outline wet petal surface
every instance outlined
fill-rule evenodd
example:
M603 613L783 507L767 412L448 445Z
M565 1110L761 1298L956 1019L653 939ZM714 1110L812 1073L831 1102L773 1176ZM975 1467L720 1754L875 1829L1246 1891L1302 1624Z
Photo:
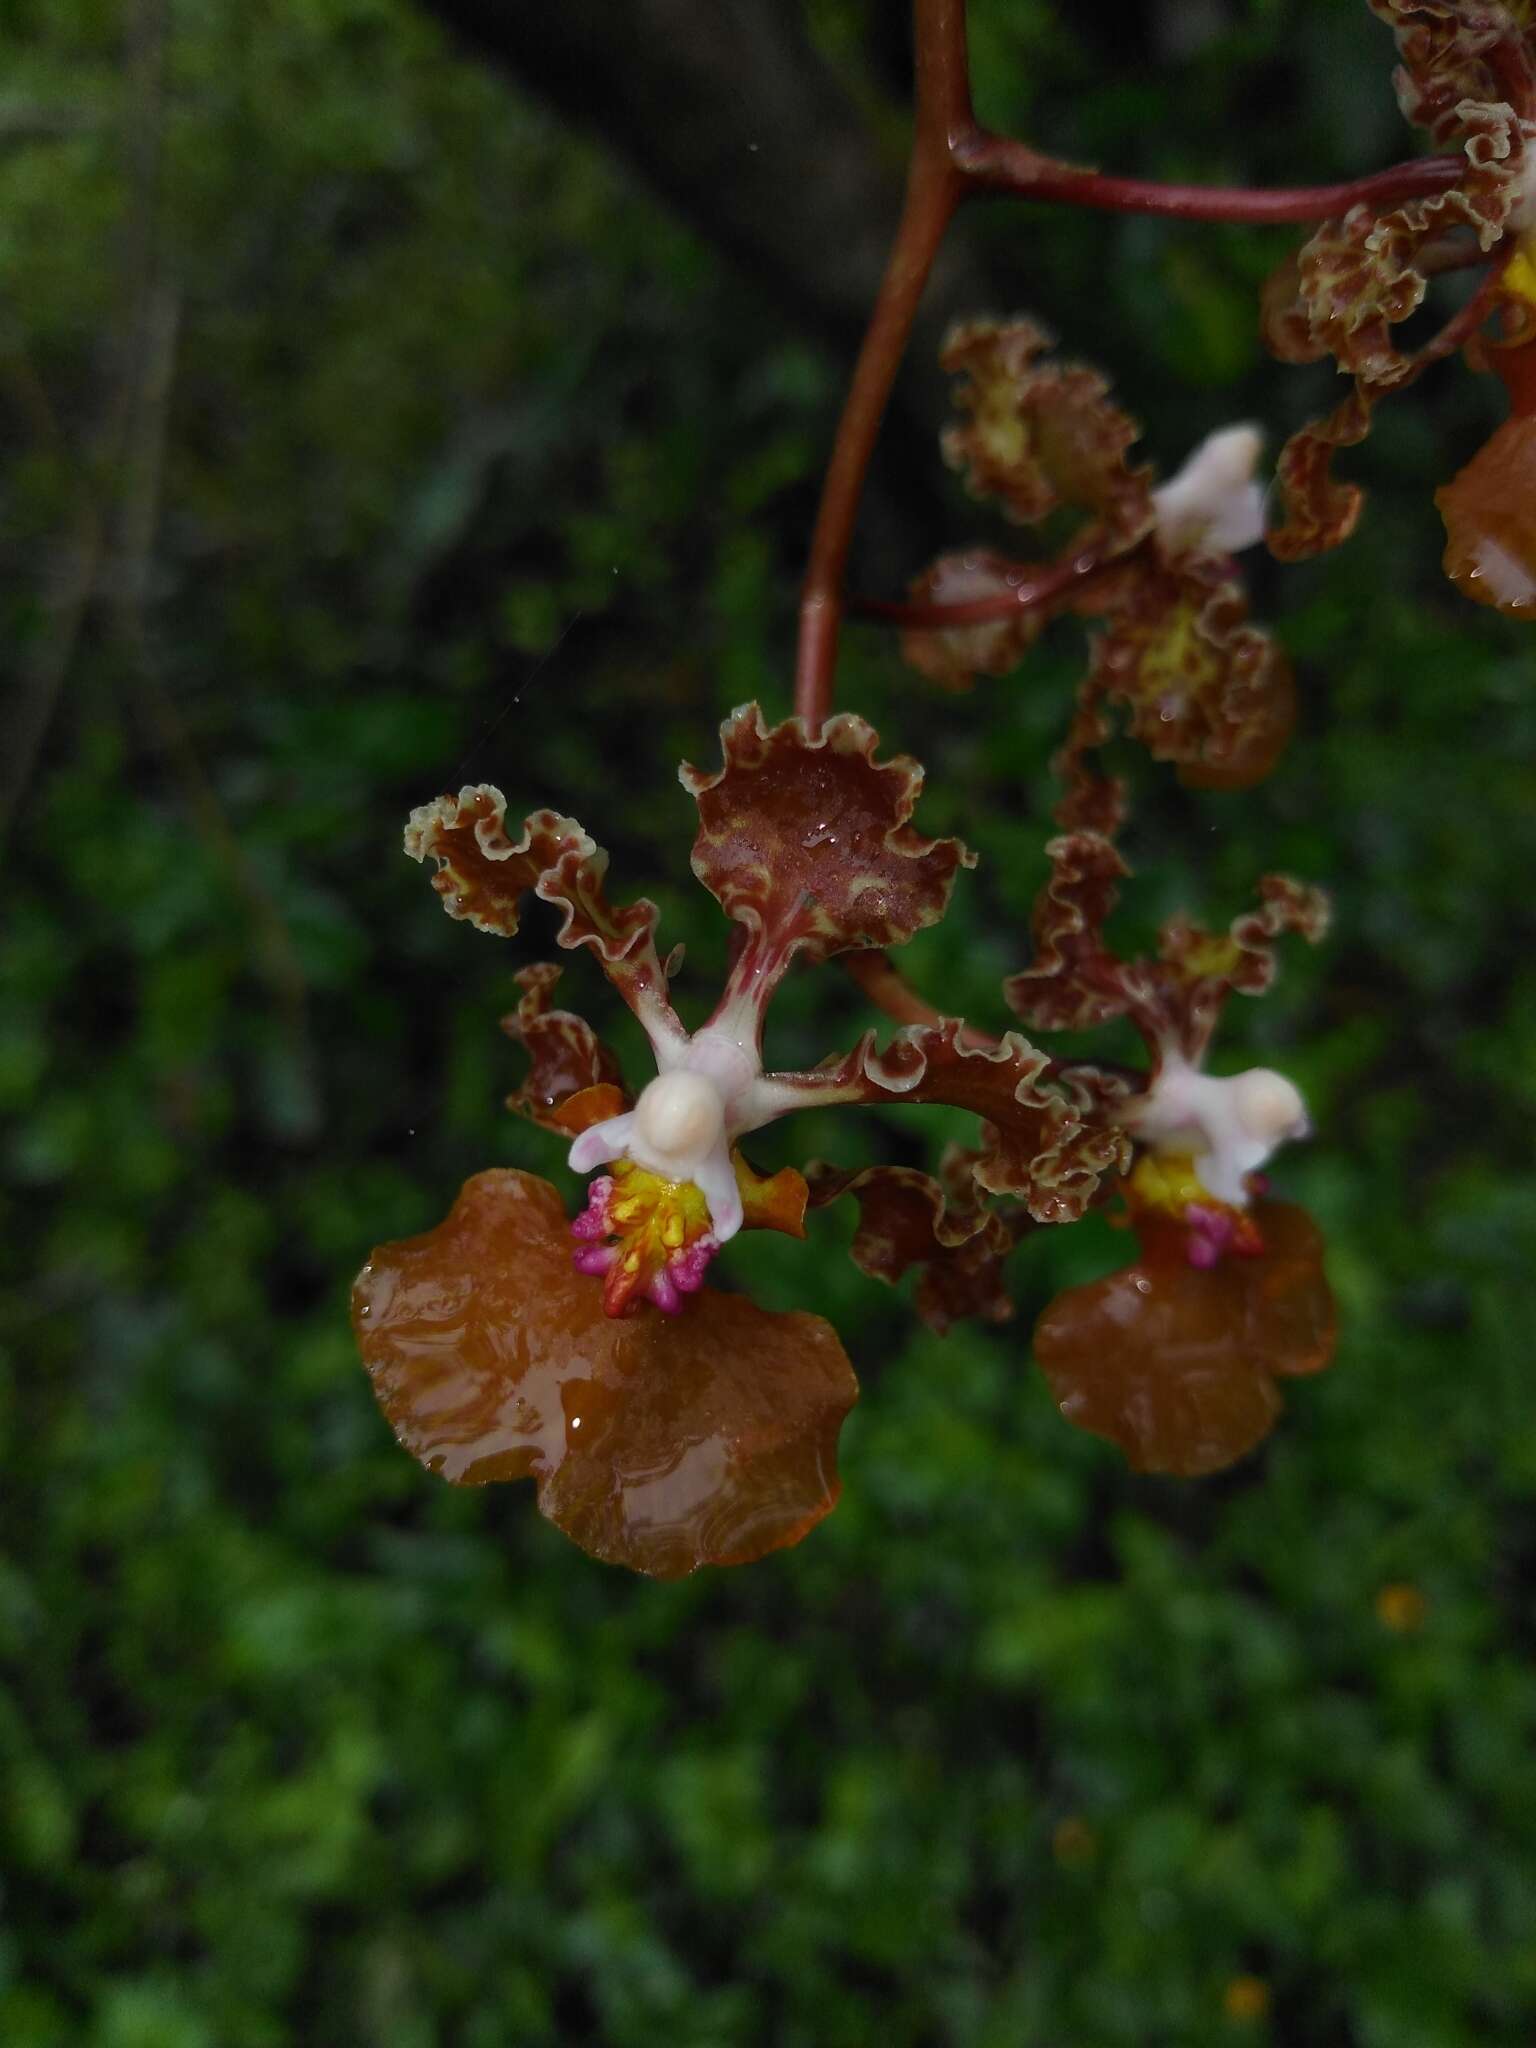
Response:
M1194 1476L1219 1470L1245 1455L1268 1433L1282 1406L1272 1376L1317 1372L1331 1360L1335 1337L1334 1304L1322 1267L1322 1237L1303 1209L1263 1202L1253 1212L1264 1241L1263 1253L1202 1268L1189 1264L1183 1230L1154 1224L1143 1226L1141 1257L1131 1267L1057 1297L1036 1325L1035 1354L1066 1420L1116 1443L1136 1470Z
M645 1312L616 1322L604 1314L601 1288L572 1268L568 1221L555 1189L529 1174L498 1169L469 1180L448 1218L432 1232L378 1248L359 1276L353 1295L354 1327L378 1399L402 1444L430 1469L460 1485L532 1477L543 1514L591 1555L659 1577L678 1577L704 1564L740 1564L797 1541L836 1504L836 1438L858 1388L836 1333L814 1315L771 1315L744 1298L706 1290L676 1319Z

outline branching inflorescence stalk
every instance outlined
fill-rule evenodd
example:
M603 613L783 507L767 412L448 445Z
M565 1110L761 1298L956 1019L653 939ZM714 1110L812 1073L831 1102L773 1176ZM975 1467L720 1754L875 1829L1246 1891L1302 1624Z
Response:
M1025 143L993 134L975 120L969 84L965 0L914 0L915 123L904 204L896 237L849 387L826 473L800 603L793 708L815 732L831 711L849 549L869 461L934 260L958 205L967 197L1003 194L1036 201L1197 221L1277 225L1326 220L1362 202L1379 208L1453 187L1466 165L1462 155L1434 155L1344 183L1265 190L1174 184L1110 176L1048 158ZM1016 592L959 606L859 605L862 613L908 626L980 623L1053 598L1076 577L1091 577L1099 564L1087 560L1069 574L1022 580Z

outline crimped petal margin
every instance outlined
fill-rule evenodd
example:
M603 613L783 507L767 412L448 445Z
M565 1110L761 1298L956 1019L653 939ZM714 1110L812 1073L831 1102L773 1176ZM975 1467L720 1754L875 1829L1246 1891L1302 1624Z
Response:
M1290 736L1295 716L1295 692L1289 663L1276 642L1249 622L1246 594L1223 559L1189 556L1125 568L1101 600L1105 626L1092 642L1092 666L1084 690L1126 708L1132 733L1155 759L1176 764L1180 780L1193 787L1234 790L1250 787L1271 773Z
M1018 1211L1006 1217L977 1200L973 1171L975 1156L954 1148L942 1167L943 1182L917 1169L883 1164L847 1172L818 1161L806 1169L812 1208L822 1208L846 1194L858 1204L859 1222L849 1253L856 1265L871 1277L893 1286L911 1268L919 1273L914 1305L923 1321L941 1336L962 1318L1000 1324L1012 1318L1015 1307L1003 1283L1003 1264L1029 1220Z
M943 1019L934 1024L903 1027L883 1049L871 1030L848 1053L807 1074L768 1077L777 1092L780 1111L816 1103L944 1102L982 1118L982 1144L968 1166L977 1186L987 1193L1019 1198L1037 1223L1076 1221L1096 1199L1105 1174L1122 1172L1129 1162L1131 1144L1112 1112L1118 1085L1091 1067L1058 1072L1049 1056L1012 1031L996 1042L975 1042L960 1019Z
M1011 1009L1034 1030L1085 1030L1125 1014L1130 1005L1122 963L1105 947L1102 930L1118 899L1119 885L1131 872L1110 839L1095 831L1079 831L1054 837L1045 848L1052 870L1037 898L1032 921L1032 964L1004 982L1004 995Z
M519 971L514 978L524 992L515 1011L501 1019L502 1029L528 1053L530 1065L522 1086L507 1098L507 1107L546 1128L567 1133L571 1128L565 1107L580 1091L600 1087L611 1089L623 1107L622 1075L618 1060L583 1017L552 1006L553 993L563 971L554 963L535 963Z
M1149 531L1153 522L1150 469L1130 466L1126 455L1141 434L1138 422L1109 402L1109 383L1099 372L1081 364L1040 362L1053 341L1047 330L1026 317L1009 321L977 320L953 328L940 355L943 368L961 377L954 401L967 418L945 430L942 445L946 461L962 474L972 496L997 499L1006 515L1018 523L1037 523L1065 505L1088 512L1125 544Z
M1163 925L1156 959L1121 960L1106 944L1102 933L1128 869L1113 843L1100 833L1084 831L1060 835L1047 844L1052 873L1038 895L1032 925L1034 956L1030 966L1007 980L1003 990L1010 1007L1034 1030L1079 1030L1127 1015L1157 1054L1175 1050L1193 1062L1203 1055L1229 994L1262 995L1274 981L1278 965L1273 941L1290 933L1319 944L1329 930L1330 904L1326 892L1279 874L1260 878L1258 907L1237 916L1225 933L1213 932L1181 916Z
M777 971L797 952L817 961L845 950L899 945L944 915L957 871L976 859L957 839L927 839L908 823L923 785L923 770L907 755L876 761L879 736L867 722L849 713L833 717L812 737L798 718L769 729L755 703L737 709L721 726L723 766L712 773L684 764L679 777L698 803L701 828L691 856L694 872Z
M666 978L654 944L658 910L648 898L623 907L610 904L603 887L609 858L577 821L545 809L530 814L515 842L506 828L506 798L492 785L462 787L457 797L446 794L414 810L406 826L404 851L418 862L430 856L438 863L432 881L450 915L471 922L477 929L510 938L518 929L522 896L529 890L565 913L557 941L564 948L592 947L610 979L644 1021L675 1026L666 997Z
M1282 562L1307 559L1341 544L1355 529L1365 498L1360 486L1334 478L1331 466L1336 449L1357 446L1368 437L1378 393L1358 379L1350 393L1327 415L1299 429L1286 443L1277 461L1276 476L1284 517L1265 537L1271 553Z

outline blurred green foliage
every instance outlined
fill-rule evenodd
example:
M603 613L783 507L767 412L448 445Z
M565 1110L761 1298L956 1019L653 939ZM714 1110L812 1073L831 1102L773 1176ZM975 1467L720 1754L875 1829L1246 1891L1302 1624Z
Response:
M730 1253L735 1278L839 1320L867 1386L844 1440L845 1502L797 1553L663 1589L594 1566L541 1524L524 1489L451 1493L395 1449L351 1352L344 1293L369 1243L435 1221L466 1173L497 1160L562 1175L556 1144L499 1113L517 1058L497 1032L513 958L447 919L397 847L407 807L466 777L577 811L691 948L684 989L706 999L724 955L723 925L688 875L689 812L670 771L745 696L783 710L796 576L843 370L601 155L452 51L400 0L176 1L159 86L108 0L16 0L3 31L7 107L51 116L55 132L0 134L3 629L19 704L46 681L83 557L93 586L14 838L0 967L6 1296L0 1310L0 2039L7 2048L784 2044L784 2048L1182 2048L1249 2038L1316 2048L1514 2048L1536 2032L1536 1428L1533 1417L1536 717L1529 639L1459 602L1439 579L1431 494L1495 416L1480 382L1451 366L1393 409L1354 466L1374 487L1362 534L1332 560L1254 582L1300 665L1304 726L1282 772L1248 798L1193 797L1144 772L1127 934L1180 904L1223 918L1276 866L1337 888L1337 940L1233 1018L1224 1052L1281 1062L1306 1086L1322 1136L1279 1176L1327 1225L1346 1330L1336 1371L1297 1389L1270 1448L1200 1487L1140 1480L1060 1423L1026 1358L1028 1315L1120 1251L1099 1224L1053 1235L1020 1263L1018 1326L936 1342L841 1256L848 1224ZM1258 0L1138 11L1134 34L1042 0L974 0L982 110L1060 151L1149 175L1275 181L1338 176L1402 153L1383 30L1345 0ZM964 227L1005 294L1112 369L1162 461L1241 413L1283 432L1327 387L1259 356L1253 293L1286 237L993 207ZM849 644L843 695L930 764L929 827L964 830L985 861L909 957L917 980L991 1023L1042 866L1048 754L1064 723L1080 648L1065 630L1007 688L935 703L870 630ZM874 49L879 7L816 0L814 31L888 141L900 120ZM792 983L773 1022L784 1058L820 1057L864 1021L851 991L829 972ZM925 1157L941 1128L890 1117L791 1126L777 1156ZM909 497L981 533L935 461ZM566 986L613 1022L584 960Z

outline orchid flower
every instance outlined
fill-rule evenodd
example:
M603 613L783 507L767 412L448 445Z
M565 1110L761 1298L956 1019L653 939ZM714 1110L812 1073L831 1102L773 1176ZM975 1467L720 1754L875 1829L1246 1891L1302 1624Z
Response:
M1277 643L1247 620L1247 602L1230 556L1263 537L1265 492L1256 475L1263 437L1251 423L1222 427L1204 439L1170 480L1157 484L1150 468L1130 459L1141 429L1112 399L1105 379L1094 369L1053 359L1044 329L1025 320L965 323L949 336L941 361L956 377L961 422L946 431L943 451L976 497L996 500L1007 519L1024 526L1074 513L1077 523L1053 554L1041 561L1014 561L988 548L942 555L911 587L922 608L955 608L963 623L913 626L903 635L903 655L945 689L968 689L976 676L1010 673L1052 618L1071 611L1097 622L1083 695L1124 711L1133 736L1192 787L1249 788L1271 771L1289 739L1296 712L1290 665Z
M584 1020L551 1004L558 970L542 964L521 971L522 999L506 1027L529 1053L529 1076L512 1105L570 1138L574 1170L603 1169L570 1227L554 1189L524 1173L479 1174L437 1231L375 1251L354 1292L354 1322L380 1399L402 1441L430 1467L461 1483L533 1475L545 1515L595 1554L663 1575L756 1555L799 1539L836 1501L835 1437L858 1388L836 1335L816 1317L771 1315L705 1284L717 1248L744 1227L804 1234L804 1211L844 1191L825 1170L759 1176L740 1153L739 1140L801 1106L946 1102L976 1112L983 1142L947 1186L899 1169L865 1170L858 1197L878 1218L924 1221L928 1250L955 1256L946 1298L962 1313L977 1289L995 1286L995 1249L1013 1241L988 1199L1008 1195L1039 1221L1079 1216L1127 1155L1125 1133L1096 1115L1090 1082L1058 1080L1055 1063L1016 1033L980 1045L954 1020L904 1028L882 1049L873 1033L807 1072L764 1072L761 1031L771 997L793 961L898 945L943 914L957 873L974 859L957 840L924 838L910 823L923 775L909 758L876 759L877 734L857 717L835 717L812 737L796 719L770 729L750 705L722 725L722 768L680 772L700 811L693 870L737 926L728 982L707 1024L690 1035L673 1010L649 901L617 907L605 893L606 857L574 819L539 810L513 835L501 792L482 784L420 807L407 826L406 851L436 864L433 881L450 914L498 936L513 936L527 892L562 910L561 946L592 951L645 1030L657 1069L631 1101L615 1059Z
M1300 1209L1269 1200L1261 1172L1281 1144L1309 1134L1305 1106L1293 1081L1267 1067L1223 1077L1206 1072L1205 1061L1221 1012L1232 993L1260 994L1274 978L1274 938L1291 930L1315 942L1326 929L1327 905L1319 893L1277 876L1262 881L1259 907L1216 935L1180 919L1165 925L1157 958L1124 963L1109 951L1102 934L1126 865L1105 833L1080 829L1051 842L1052 874L1036 907L1034 963L1009 984L1010 1001L1038 1028L1066 1028L1126 1015L1149 1045L1153 1065L1117 1109L1137 1151L1122 1190L1140 1256L1129 1267L1053 1300L1035 1326L1034 1351L1067 1420L1116 1442L1137 1468L1190 1475L1219 1469L1248 1452L1269 1430L1280 1408L1274 1378L1319 1370L1333 1353L1334 1316L1317 1229ZM1070 806L1086 812L1104 804L1080 769Z
M1382 210L1362 202L1323 224L1276 272L1265 289L1263 327L1272 354L1297 363L1330 356L1354 384L1340 403L1295 433L1280 454L1277 474L1284 515L1269 537L1271 550L1284 561L1305 558L1340 544L1355 528L1364 501L1360 488L1332 476L1332 457L1368 437L1379 402L1412 386L1428 367L1462 349L1473 368L1498 373L1509 395L1510 415L1452 481L1435 494L1446 528L1445 572L1464 594L1510 615L1536 617L1536 218L1536 33L1527 8L1484 5L1478 0L1369 0L1373 10L1392 27L1400 61L1394 80L1402 113L1441 150L1465 159L1454 185ZM1419 310L1438 271L1472 265L1483 273L1464 305L1431 337L1414 348L1400 348L1392 330Z

